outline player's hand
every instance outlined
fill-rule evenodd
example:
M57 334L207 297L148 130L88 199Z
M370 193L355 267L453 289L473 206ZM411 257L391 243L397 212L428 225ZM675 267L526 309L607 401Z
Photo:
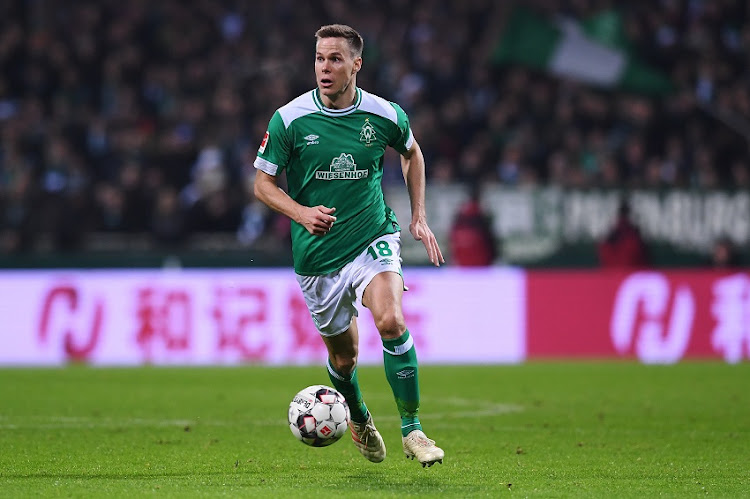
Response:
M299 223L305 227L310 234L318 236L322 236L329 233L337 217L332 215L336 209L320 205L313 207L303 207L300 213L300 219Z
M425 247L431 263L437 267L439 267L441 263L445 263L443 256L436 239L433 233L424 219L419 219L410 223L409 229L415 240L422 241Z

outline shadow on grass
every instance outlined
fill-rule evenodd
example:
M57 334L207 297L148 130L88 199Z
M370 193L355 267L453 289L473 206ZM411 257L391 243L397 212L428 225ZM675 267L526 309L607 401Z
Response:
M438 469L422 469L418 464L415 469L407 474L395 475L374 470L370 471L360 470L355 473L346 473L335 485L338 490L344 491L349 490L353 492L370 491L377 491L388 493L429 495L448 492L454 494L458 493L465 494L481 491L483 487L473 483L462 481L456 481L454 477L444 474ZM438 464L434 466L442 466Z

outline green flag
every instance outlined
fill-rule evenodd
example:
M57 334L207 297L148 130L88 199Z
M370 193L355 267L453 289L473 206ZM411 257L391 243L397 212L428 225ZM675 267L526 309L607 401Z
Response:
M518 8L513 11L494 53L494 63L499 64L520 64L563 77L606 88L618 88L636 93L663 95L673 91L673 86L666 74L638 60L628 51L620 27L618 13L609 12L597 19L582 23L569 19L552 21L523 8Z

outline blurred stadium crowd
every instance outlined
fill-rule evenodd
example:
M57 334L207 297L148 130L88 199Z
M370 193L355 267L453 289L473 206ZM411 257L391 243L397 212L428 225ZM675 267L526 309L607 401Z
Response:
M633 53L671 78L675 92L659 97L593 87L516 65L498 65L493 56L514 3L488 0L230 1L1 0L0 5L0 253L24 252L42 246L58 250L85 248L94 233L145 234L157 245L181 245L195 234L224 232L242 244L284 244L289 223L271 214L252 197L253 158L274 109L313 87L314 31L323 24L342 22L353 25L365 38L364 68L358 77L358 85L404 106L426 156L430 183L480 182L522 186L746 188L750 187L748 139L750 116L750 2L725 0L656 0L650 3L585 0L522 2L546 15L582 20L615 12ZM385 182L402 182L396 156L387 158Z

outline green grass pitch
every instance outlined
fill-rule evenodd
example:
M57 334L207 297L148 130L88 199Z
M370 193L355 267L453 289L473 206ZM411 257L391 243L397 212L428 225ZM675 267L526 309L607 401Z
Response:
M381 367L362 367L359 374L365 397L389 449L385 462L373 465L360 456L347 435L339 442L327 448L310 448L295 440L286 424L287 405L296 391L310 384L330 384L324 367L150 368L122 368L0 369L0 497L440 497L750 497L750 363L687 362L672 366L647 366L629 362L534 362L515 366L423 366L420 371L422 394L422 420L425 430L446 452L445 462L426 469L404 458L400 445L399 420Z

